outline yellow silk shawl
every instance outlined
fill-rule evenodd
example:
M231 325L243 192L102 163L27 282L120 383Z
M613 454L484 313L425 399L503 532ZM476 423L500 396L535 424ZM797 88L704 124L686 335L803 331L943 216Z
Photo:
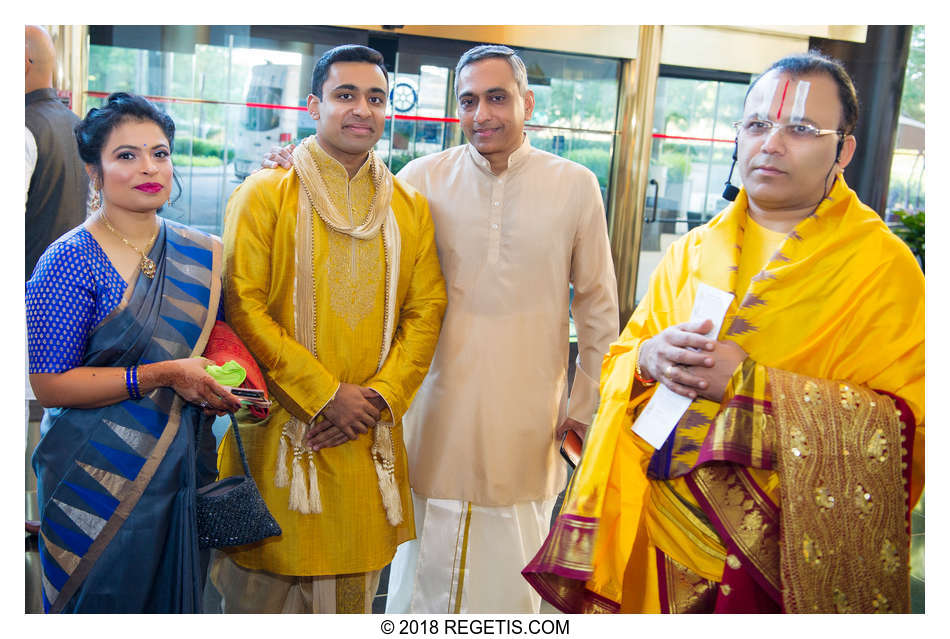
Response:
M839 177L830 193L813 214L798 224L758 275L753 278L748 291L739 291L727 313L719 339L734 340L759 364L812 377L847 382L901 397L912 410L916 425L913 453L911 504L919 497L923 479L924 369L924 277L909 250ZM673 244L652 276L649 289L616 343L610 349L602 365L600 406L560 517L572 520L566 528L555 526L539 557L550 551L575 579L586 577L587 610L614 610L621 597L625 569L653 483L645 472L655 450L629 430L655 388L631 396L639 344L672 325L688 321L699 281L734 293L748 200L743 189L735 202L708 223ZM682 476L696 463L702 443L721 405L697 398L678 425L667 476Z

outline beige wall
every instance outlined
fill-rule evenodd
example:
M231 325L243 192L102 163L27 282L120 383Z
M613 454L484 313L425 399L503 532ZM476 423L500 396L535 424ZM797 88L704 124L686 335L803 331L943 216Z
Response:
M664 26L661 63L667 64L757 73L782 56L807 50L808 38L812 36L861 42L865 40L866 27L862 25L826 26L762 26ZM573 25L567 26L513 25L407 25L390 32L489 43L501 43L515 46L632 59L636 57L638 46L638 25ZM382 32L382 25L340 25Z
M389 32L469 41L483 43L504 44L515 47L523 47L575 53L584 53L617 58L636 58L638 25L585 26L497 25L407 25L402 28ZM381 31L381 25L340 25L354 28Z
M697 67L756 74L761 72L773 62L787 55L807 51L809 36L864 42L867 26L783 27L747 27L667 26L664 30L664 39L661 63L680 66Z

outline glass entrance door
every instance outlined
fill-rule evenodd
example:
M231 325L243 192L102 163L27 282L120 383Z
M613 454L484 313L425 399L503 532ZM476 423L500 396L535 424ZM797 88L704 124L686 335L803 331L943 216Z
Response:
M741 117L747 82L740 82L663 76L663 69L658 79L653 126L653 138L635 297L637 302L645 295L651 275L670 245L690 230L708 221L729 203L721 197L732 161L734 134L732 123ZM732 180L737 187L741 183L735 173Z
M392 172L396 173L412 159L440 151L463 142L463 137L458 124L454 88L454 71L458 58L468 47L468 43L400 35L395 60L395 70L390 79L390 98L387 108L388 122L384 136L377 145L377 152L386 159Z
M385 55L390 73L391 96L387 106L388 124L376 150L396 174L409 160L465 142L458 123L454 87L454 68L460 56L477 42L322 26L90 26L89 72L86 93L86 108L99 106L110 92L124 90L147 96L174 119L177 130L173 160L181 182L181 195L162 213L168 217L216 234L220 233L227 199L240 182L259 166L264 153L274 145L297 142L315 131L305 107L314 63L329 48L348 43L376 45ZM584 164L596 174L606 203L615 134L620 61L616 59L525 49L519 50L528 68L529 86L537 95L536 113L526 128L532 145Z

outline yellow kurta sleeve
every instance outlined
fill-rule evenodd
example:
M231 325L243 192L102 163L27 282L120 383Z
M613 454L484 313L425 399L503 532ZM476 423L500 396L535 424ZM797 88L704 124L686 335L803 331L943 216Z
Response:
M366 382L367 386L377 391L389 405L394 423L400 421L427 372L435 350L447 301L445 286L435 244L433 223L425 197L413 190L404 192L397 181L392 205L403 234L410 231L418 236L417 249L410 254L401 255L400 273L412 273L402 303L397 309L398 315L394 337L387 358L378 372Z
M297 208L297 183L292 172L264 170L252 175L234 191L227 204L223 233L225 280L225 304L227 319L262 367L269 388L281 405L301 421L309 422L335 394L340 382L283 326L294 327L292 314L294 236ZM284 313L283 323L276 321Z

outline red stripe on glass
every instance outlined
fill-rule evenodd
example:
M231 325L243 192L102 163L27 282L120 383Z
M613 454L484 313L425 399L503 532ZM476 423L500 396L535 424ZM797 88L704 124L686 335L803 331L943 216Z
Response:
M306 111L308 107L304 106L279 105L264 103L218 101L214 100L185 98L173 98L161 96L144 95L147 100L158 102L183 103L238 106L266 109ZM451 123L459 123L459 118L415 116L397 114L393 116L387 116L386 120L394 116L397 120ZM95 91L89 91L85 93L91 97L107 97L110 93Z
M245 102L235 102L188 98L175 98L159 96L144 95L146 99L156 102L220 105L268 109L306 111L306 106L295 106ZM615 135L620 132L607 130L583 129L545 125L536 125L526 122L525 127L531 130L548 130L600 134ZM387 120L394 118L399 121L414 121L456 124L460 122L458 118L444 117L416 116L397 114L393 116L386 116ZM107 97L109 93L97 91L88 91L84 93L90 97Z
M736 140L728 139L705 138L699 137L676 136L660 134L652 134L652 137L656 139L666 139L683 140L707 142L724 143L732 144Z

